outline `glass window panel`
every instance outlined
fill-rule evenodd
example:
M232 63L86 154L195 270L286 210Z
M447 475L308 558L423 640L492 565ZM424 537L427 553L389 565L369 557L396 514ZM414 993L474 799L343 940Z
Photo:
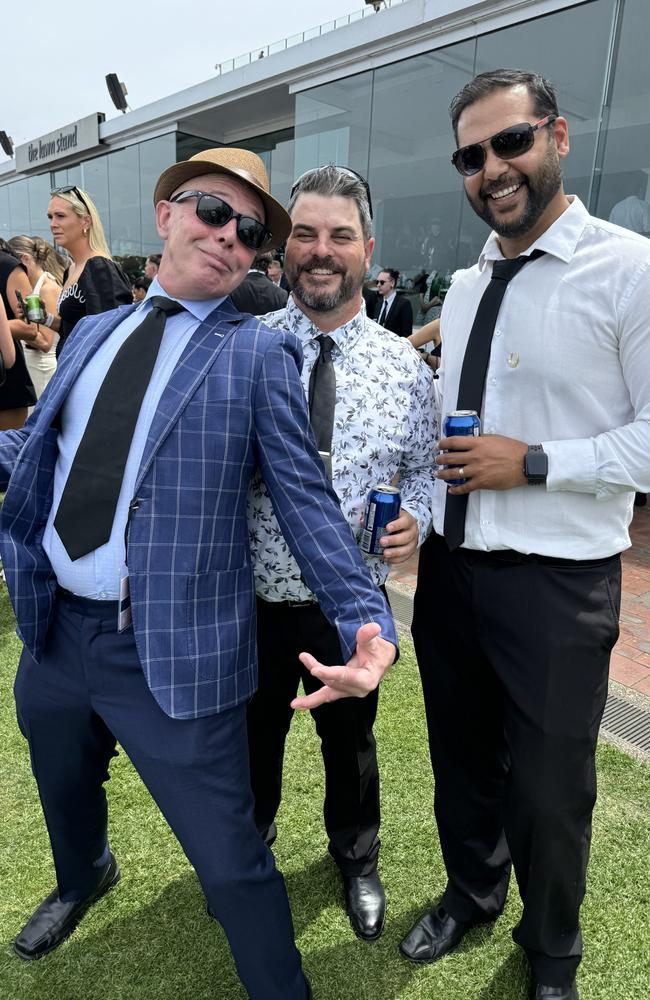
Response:
M15 234L11 231L9 203L9 185L2 185L0 188L0 236L6 240Z
M111 252L115 255L123 256L133 254L140 255L141 241L140 213L139 156L139 146L135 145L108 155L108 170L110 211Z
M109 247L111 246L111 227L108 172L108 164L109 154L86 161L82 165L83 178L81 182L82 189L89 194L99 213Z
M650 61L648 57L648 0L626 0L614 65L613 86L611 92L609 116L604 137L604 153L595 210L598 216L650 237Z
M153 195L154 188L160 174L168 167L176 161L176 137L174 132L145 142L140 144L140 200L141 222L141 248L140 252L143 256L161 252L162 243L156 229Z
M51 185L49 173L39 175L31 177L27 181L29 196L30 222L28 236L39 236L51 242L51 236L47 216L47 208L50 198Z
M9 197L9 212L11 235L20 235L24 234L29 235L30 223L28 184L26 179L8 185Z
M351 167L366 176L368 168L369 136L372 89L372 73L371 71L325 85L296 95L295 158L295 176L299 175L307 170L330 162Z
M376 247L373 260L373 274L383 266L398 268L401 274L401 284L407 286L416 276L436 270L441 276L456 267L457 239L463 189L449 159L454 146L447 108L451 99L473 74L475 41L470 40L376 70L373 98L369 180L375 216ZM414 298L414 312L417 317L419 303Z

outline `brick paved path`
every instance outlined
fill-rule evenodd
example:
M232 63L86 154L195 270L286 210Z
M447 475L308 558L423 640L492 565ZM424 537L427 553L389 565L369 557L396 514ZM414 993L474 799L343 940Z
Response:
M643 508L636 508L631 530L632 547L622 555L623 574L621 618L621 634L612 656L610 674L611 678L639 693L650 697L650 505ZM415 588L417 576L417 554L412 560L391 572L390 579Z

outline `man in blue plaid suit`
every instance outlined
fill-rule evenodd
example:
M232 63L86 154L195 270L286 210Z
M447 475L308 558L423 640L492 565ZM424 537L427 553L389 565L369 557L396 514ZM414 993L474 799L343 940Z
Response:
M17 936L13 949L24 959L37 959L57 947L73 930L88 908L117 882L120 873L108 844L104 780L118 740L151 792L197 872L211 913L224 925L242 982L253 1000L302 1000L310 995L295 942L284 882L255 828L248 772L245 707L256 686L254 590L246 522L246 498L252 474L259 468L268 487L282 531L329 620L336 626L348 665L327 668L305 654L307 667L327 683L329 700L374 689L395 656L396 637L388 608L365 568L315 450L299 375L301 356L297 338L235 311L227 296L246 273L258 248L281 245L289 234L290 218L270 195L262 160L243 150L214 149L168 168L160 177L154 195L158 231L165 245L161 266L144 302L83 320L66 345L57 372L26 428L0 436L0 488L7 489L2 515L2 559L24 649L16 682L17 719L29 745L54 857L57 885ZM130 335L151 327L148 314L172 306L137 417L106 542L79 556L61 528L64 500L111 368ZM114 444L109 426L94 458L100 472ZM100 507L82 509L78 530L96 529Z

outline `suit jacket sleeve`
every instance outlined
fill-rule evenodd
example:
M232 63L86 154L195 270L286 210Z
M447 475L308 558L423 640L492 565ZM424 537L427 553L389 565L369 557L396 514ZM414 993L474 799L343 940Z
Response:
M316 594L327 618L337 629L344 657L348 660L356 648L356 631L363 623L376 622L381 626L381 636L397 646L395 627L387 603L369 575L349 527L340 510L336 496L326 476L311 434L304 390L299 377L300 347L292 334L283 332L275 338L264 356L255 397L254 419L260 469L270 495L279 524L309 588Z

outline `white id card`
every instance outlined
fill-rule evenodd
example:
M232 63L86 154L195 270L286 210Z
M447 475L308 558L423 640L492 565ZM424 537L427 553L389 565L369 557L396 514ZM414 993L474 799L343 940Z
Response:
M131 600L130 595L128 571L125 569L120 579L119 590L118 617L117 629L119 633L123 632L130 626L132 621Z

